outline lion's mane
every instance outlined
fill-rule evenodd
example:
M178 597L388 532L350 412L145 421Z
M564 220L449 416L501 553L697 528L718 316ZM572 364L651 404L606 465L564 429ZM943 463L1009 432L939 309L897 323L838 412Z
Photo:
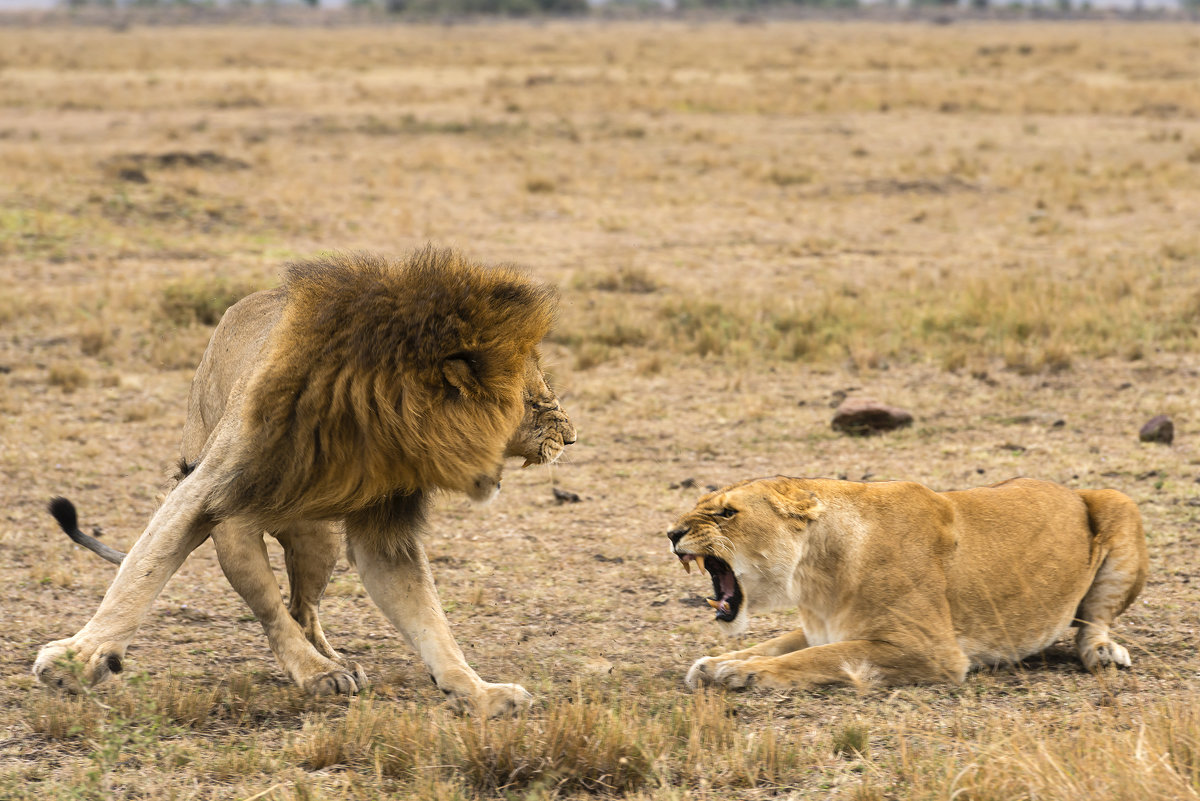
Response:
M265 518L328 517L354 513L404 494L420 495L435 488L466 489L481 475L496 474L507 442L522 419L525 364L552 323L556 301L554 291L510 267L474 265L452 250L427 247L399 261L366 254L338 255L288 265L283 313L264 349L264 357L247 382L239 470L233 472L212 510L252 510Z

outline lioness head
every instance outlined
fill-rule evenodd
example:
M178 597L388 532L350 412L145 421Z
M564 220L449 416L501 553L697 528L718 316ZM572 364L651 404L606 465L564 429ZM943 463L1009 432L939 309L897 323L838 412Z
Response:
M673 552L689 573L693 563L710 575L714 596L707 601L715 610L715 619L728 634L739 634L747 628L751 608L765 611L790 606L796 567L806 553L808 544L807 529L821 514L823 507L817 497L785 477L742 482L703 496L692 511L682 515L668 534Z

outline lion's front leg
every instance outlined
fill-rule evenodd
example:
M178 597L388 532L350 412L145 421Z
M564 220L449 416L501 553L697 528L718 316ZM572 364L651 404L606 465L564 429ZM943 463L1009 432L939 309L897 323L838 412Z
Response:
M688 687L694 689L702 683L712 683L710 677L715 676L721 665L731 662L738 662L754 657L764 656L771 657L791 653L808 647L808 640L803 630L795 630L763 642L752 647L715 656L698 659L690 668L685 680Z
M33 670L40 681L59 688L75 690L81 681L88 686L122 670L126 648L140 626L153 602L189 554L206 539L214 523L203 510L207 490L204 477L199 471L180 484L169 494L123 562L93 618L73 637L48 644L39 651ZM74 669L66 662L73 660L82 667Z
M374 537L357 536L353 525L348 521L348 546L351 560L355 565L370 596L420 656L435 683L457 710L485 717L492 717L511 714L529 707L532 697L518 684L495 684L484 682L467 663L451 632L439 600L424 550L418 541L409 542L402 553L381 553Z
M247 603L263 627L277 660L294 682L311 695L355 694L366 687L367 679L358 664L342 664L319 652L299 623L284 605L274 573L271 568L264 543L262 529L247 520L233 520L225 522L212 533L220 565L231 585Z
M867 679L879 679L887 683L917 683L940 680L961 681L966 669L966 659L948 660L946 664L935 664L929 658L905 651L893 645L873 640L851 640L812 647L776 656L751 656L741 659L732 659L704 666L694 665L696 684L710 684L734 688L761 687L779 689L801 688L831 684L852 684Z

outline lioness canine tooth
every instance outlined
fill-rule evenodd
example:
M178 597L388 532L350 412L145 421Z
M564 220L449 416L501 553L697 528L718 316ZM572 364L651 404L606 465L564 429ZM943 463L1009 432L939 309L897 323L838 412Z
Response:
M706 602L714 609L720 609L722 604L718 603L715 599L711 598L705 598Z
M701 573L703 574L707 574L705 563L705 557L702 555L695 555L694 558Z

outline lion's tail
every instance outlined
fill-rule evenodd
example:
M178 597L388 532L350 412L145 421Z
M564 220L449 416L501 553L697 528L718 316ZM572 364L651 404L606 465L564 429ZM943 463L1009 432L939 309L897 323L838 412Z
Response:
M63 530L74 542L92 551L111 563L121 564L126 554L115 549L84 533L78 528L76 508L68 499L57 495L48 503L48 511L52 514Z

